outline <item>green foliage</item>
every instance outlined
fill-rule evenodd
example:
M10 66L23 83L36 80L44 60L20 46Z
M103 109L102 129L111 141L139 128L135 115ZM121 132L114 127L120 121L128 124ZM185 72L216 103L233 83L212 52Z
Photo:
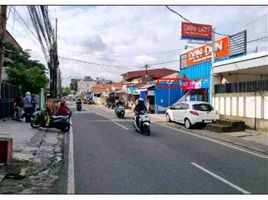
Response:
M46 88L49 82L48 78L46 75L46 69L44 65L35 60L31 60L29 54L20 49L15 48L12 44L7 42L6 44L5 42L5 49L7 50L5 56L6 58L4 63L4 67L6 67L9 80L10 83L16 85L23 94L27 91L29 91L32 93L39 93L41 88Z
M73 90L77 92L78 88L78 80L72 79L70 85L70 90Z
M65 96L69 95L71 93L71 89L68 87L63 87L62 90L62 95Z

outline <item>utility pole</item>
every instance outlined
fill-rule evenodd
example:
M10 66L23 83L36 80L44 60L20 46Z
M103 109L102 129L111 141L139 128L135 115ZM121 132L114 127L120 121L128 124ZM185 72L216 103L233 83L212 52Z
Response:
M1 98L1 91L2 75L2 71L4 60L4 49L5 51L4 46L5 38L6 28L7 12L7 6L0 6L0 100Z
M50 60L48 64L50 69L50 93L51 97L56 98L58 94L58 65L59 65L57 53L57 18L56 21L55 35L53 35L53 42L51 48L49 52L50 57L49 61Z
M210 85L209 98L209 102L212 103L213 96L214 92L214 87L213 89L214 84L212 83L214 83L213 68L213 64L215 61L215 51L216 53L215 46L215 28L213 28L212 31L212 44L211 42L212 49L211 56L212 56L211 60L211 64L210 79Z

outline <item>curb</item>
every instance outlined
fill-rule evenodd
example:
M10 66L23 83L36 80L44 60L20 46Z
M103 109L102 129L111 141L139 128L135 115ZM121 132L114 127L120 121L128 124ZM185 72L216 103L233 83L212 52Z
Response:
M215 136L204 133L200 133L190 130L185 130L184 128L171 126L163 124L158 124L164 127L169 128L175 129L182 132L187 133L187 132L195 135L213 139L227 143L237 146L242 147L248 150L254 151L265 155L268 155L268 147L265 145L260 144L255 142L250 141L246 141L240 138L239 138L232 136L227 136L231 139L235 139L232 141L230 141L230 140ZM251 145L257 145L261 147L262 148L259 148ZM247 144L244 144L245 143Z

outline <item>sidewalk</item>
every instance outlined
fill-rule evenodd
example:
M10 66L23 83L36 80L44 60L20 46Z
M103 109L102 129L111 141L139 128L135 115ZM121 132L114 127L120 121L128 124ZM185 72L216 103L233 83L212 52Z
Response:
M165 115L163 114L150 114L152 121L157 122L164 125L164 126L169 127L175 128L183 131L190 132L194 134L200 135L211 138L219 140L237 145L248 149L260 152L266 154L268 154L268 133L258 132L258 131L246 129L244 132L240 132L218 133L214 132L204 129L187 129L182 125L177 123L171 122L166 122L165 119Z
M7 168L0 164L0 173L5 177L4 180L0 181L0 193L53 193L52 186L58 178L57 173L60 170L62 162L62 155L64 138L64 134L56 130L52 129L48 131L45 129L32 129L29 123L8 120L10 121L0 121L0 137L13 138L13 159Z

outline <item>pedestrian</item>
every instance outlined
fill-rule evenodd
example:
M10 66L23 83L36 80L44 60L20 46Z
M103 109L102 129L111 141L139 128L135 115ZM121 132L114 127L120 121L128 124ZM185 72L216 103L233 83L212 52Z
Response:
M32 112L34 113L36 109L37 100L35 95L34 93L31 97L32 109L33 109Z
M24 106L23 102L23 99L21 95L18 95L14 101L14 119L18 121L21 121L22 114L23 104Z
M30 92L26 92L25 96L23 100L23 109L25 113L26 122L28 123L31 122L32 113L33 109L33 107L31 99L31 94Z

